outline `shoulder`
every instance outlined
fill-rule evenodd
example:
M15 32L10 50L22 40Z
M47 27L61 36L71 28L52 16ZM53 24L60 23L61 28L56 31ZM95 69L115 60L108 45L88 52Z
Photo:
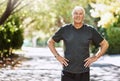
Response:
M61 27L59 27L57 31L62 32L63 32L68 29L70 29L68 28L72 25L70 24L66 24L62 25Z
M84 23L85 28L92 31L96 30L96 28L91 25L85 24Z
M66 24L62 25L59 29L61 31L69 30L72 24Z
M68 29L67 28L72 26L72 24L65 24L60 28L64 29Z
M84 24L85 28L91 29L95 28L93 26L88 24Z

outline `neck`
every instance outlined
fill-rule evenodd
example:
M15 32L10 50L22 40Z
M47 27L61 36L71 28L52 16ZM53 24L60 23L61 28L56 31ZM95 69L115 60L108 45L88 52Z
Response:
M83 23L73 23L75 28L78 29L82 27L83 25Z

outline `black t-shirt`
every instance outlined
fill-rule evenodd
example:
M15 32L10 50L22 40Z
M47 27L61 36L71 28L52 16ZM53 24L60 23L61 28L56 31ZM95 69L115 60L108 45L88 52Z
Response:
M89 71L89 68L85 68L84 65L85 61L84 63L84 60L89 57L89 45L91 41L97 46L99 46L99 44L103 39L103 37L92 27L88 25L84 24L81 28L77 29L71 24L68 24L62 27L54 34L52 38L55 42L60 42L58 41L63 40L65 48L64 50L64 54L65 58L67 58L69 61L68 65L69 64L66 68L66 66L63 67L63 70L68 72L75 73L80 73Z

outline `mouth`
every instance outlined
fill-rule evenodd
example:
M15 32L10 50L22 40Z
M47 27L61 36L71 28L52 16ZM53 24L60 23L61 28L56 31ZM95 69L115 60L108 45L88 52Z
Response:
M82 19L78 18L74 20L80 21Z

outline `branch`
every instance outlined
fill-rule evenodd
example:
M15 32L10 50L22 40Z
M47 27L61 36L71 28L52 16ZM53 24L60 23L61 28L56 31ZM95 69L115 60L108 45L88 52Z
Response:
M14 0L13 4L12 2L13 7L13 11L15 9L21 4L22 0L21 1L19 0Z
M11 13L13 14L19 11L25 7L29 5L29 3L26 4L20 8L13 12Z
M12 4L11 5L13 9L15 5L16 5L19 0L12 0L11 2Z
M14 9L14 5L16 4L18 0L13 0L15 1L11 0L8 0L7 6L5 10L0 19L0 25L4 24L4 23L11 14L12 13Z
M23 7L27 6L29 3L23 6L15 11L16 8L20 5L23 0L8 0L7 6L5 10L0 19L0 25L4 24L4 23L10 15L15 13L16 12L20 11Z
M19 2L14 5L14 9L18 7L22 2L21 0L20 2Z

